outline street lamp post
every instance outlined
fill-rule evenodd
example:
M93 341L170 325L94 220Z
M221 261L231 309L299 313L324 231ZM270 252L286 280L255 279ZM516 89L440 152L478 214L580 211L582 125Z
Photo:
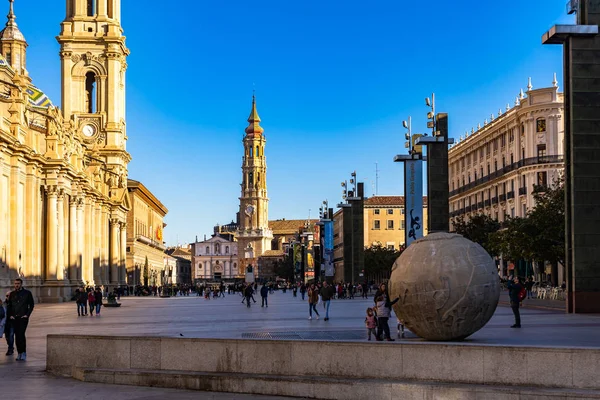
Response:
M425 99L426 106L430 108L427 114L428 122L426 126L432 130L432 136L423 136L416 139L415 143L419 145L427 145L427 173L428 183L427 187L428 199L428 229L429 233L438 232L449 232L449 195L448 172L448 145L454 143L454 139L448 138L448 117L447 113L435 113L435 96L433 93L431 97Z

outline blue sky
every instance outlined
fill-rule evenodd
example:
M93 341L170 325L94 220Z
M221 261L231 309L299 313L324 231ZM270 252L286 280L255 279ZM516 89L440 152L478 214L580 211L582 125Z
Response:
M451 136L459 136L510 103L531 76L534 88L550 86L555 71L562 83L562 46L541 46L541 35L556 23L572 23L565 11L565 0L484 1L466 0L397 1L317 0L291 1L272 0L180 1L122 1L122 21L131 55L128 59L127 96L128 151L133 155L128 176L144 183L169 209L164 237L168 244L185 243L212 233L214 224L231 222L238 210L241 176L242 138L250 108L253 87L267 140L268 183L271 219L307 218L316 216L324 198L334 205L341 200L341 184L355 169L369 196L375 191L375 163L379 163L379 195L402 195L402 167L392 161L395 154L405 153L402 120L412 115L414 132L425 131L424 97L435 91L438 111L448 112ZM56 104L60 105L60 65L56 40L65 12L65 1L15 1L17 21L28 42L28 69L35 84L44 90Z

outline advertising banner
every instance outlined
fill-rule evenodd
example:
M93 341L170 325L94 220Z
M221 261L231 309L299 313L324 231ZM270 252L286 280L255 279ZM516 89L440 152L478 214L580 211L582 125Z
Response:
M407 160L405 163L404 191L405 195L405 246L407 247L416 239L423 237L423 160Z
M334 234L333 229L333 221L324 221L324 240L323 263L325 270L325 277L333 277L335 274L333 260L334 249L333 238Z

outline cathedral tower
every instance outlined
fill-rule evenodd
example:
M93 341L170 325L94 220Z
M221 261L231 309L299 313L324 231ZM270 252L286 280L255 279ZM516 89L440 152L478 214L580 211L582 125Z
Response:
M0 33L0 49L3 56L16 73L20 75L27 75L26 64L26 49L28 45L23 35L17 26L13 6L14 0L9 0L10 5L9 12L7 16L8 20L4 29Z
M87 174L96 191L92 193L81 193L86 209L92 213L89 236L91 240L82 261L84 280L99 282L110 285L125 284L125 263L126 219L128 209L127 190L127 166L131 158L126 149L125 98L125 86L126 58L129 54L121 25L121 0L66 0L66 17L61 26L61 32L57 39L60 45L62 88L62 112L66 128L81 140L85 149ZM96 254L98 248L106 249Z
M264 152L266 141L263 128L259 125L261 121L257 112L255 96L253 96L251 113L247 120L249 124L245 131L245 135L243 139L244 151L242 166L242 178L240 204L240 225L237 233L239 266L241 275L245 274L249 266L253 266L253 273L257 275L257 259L266 251L271 249L272 233L268 225L268 205L266 177L266 160Z

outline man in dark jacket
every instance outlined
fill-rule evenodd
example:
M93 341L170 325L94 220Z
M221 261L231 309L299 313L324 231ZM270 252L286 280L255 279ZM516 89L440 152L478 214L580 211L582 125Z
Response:
M329 314L330 302L332 298L334 295L334 290L332 286L331 286L325 281L324 283L323 281L323 286L320 291L321 299L323 302L324 306L326 310L326 317L325 315L324 321L328 321L329 319Z
M268 298L269 289L267 285L265 284L263 284L260 291L262 302L261 307L268 307L268 303L267 296Z
M26 361L26 341L25 332L28 324L29 318L34 308L34 301L31 292L23 288L23 283L21 277L14 280L14 291L11 292L8 300L7 309L7 315L14 330L18 355L16 359L18 361Z
M252 284L247 284L247 285L244 290L244 296L248 309L250 306L250 301L253 296L253 292L254 292Z
M523 288L519 280L519 278L515 276L514 279L508 281L507 286L509 292L510 304L515 317L515 324L510 327L512 328L521 328L521 325L519 307L520 303L519 294Z

